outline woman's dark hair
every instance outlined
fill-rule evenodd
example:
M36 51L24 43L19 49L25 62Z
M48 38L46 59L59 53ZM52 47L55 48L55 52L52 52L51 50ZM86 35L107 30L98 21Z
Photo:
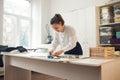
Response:
M51 26L53 24L59 24L61 22L62 25L64 25L64 21L61 15L59 14L55 14L53 18L52 18L50 22Z

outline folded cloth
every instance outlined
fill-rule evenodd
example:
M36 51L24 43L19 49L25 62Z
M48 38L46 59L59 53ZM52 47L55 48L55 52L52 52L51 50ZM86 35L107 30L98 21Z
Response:
M20 52L27 52L27 49L22 46L12 47L4 46L0 46L0 52L10 52L14 50L18 50Z
M15 48L19 50L19 52L27 52L27 49L22 46L19 46Z
M0 45L0 52L4 51L9 47L5 45Z
M27 52L27 49L22 46L13 47L9 47L4 45L0 45L0 53L3 52L9 52L14 50L18 50L20 52ZM0 55L0 67L3 67L3 58L2 57L4 56Z

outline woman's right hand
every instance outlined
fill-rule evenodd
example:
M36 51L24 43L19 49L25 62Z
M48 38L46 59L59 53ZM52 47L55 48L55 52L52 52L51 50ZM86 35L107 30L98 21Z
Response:
M50 50L49 53L50 55L53 54L54 50Z

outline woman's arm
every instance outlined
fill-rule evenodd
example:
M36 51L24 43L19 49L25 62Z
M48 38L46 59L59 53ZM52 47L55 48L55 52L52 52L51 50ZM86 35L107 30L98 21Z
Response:
M59 43L58 37L59 38L57 33L55 31L55 35L54 38L52 42L52 49L50 49L54 51L57 47Z

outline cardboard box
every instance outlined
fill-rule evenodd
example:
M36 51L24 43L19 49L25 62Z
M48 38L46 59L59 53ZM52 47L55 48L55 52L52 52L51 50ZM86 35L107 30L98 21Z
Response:
M115 49L114 47L96 47L94 48L90 48L90 53L91 57L99 57L110 58L114 57Z

